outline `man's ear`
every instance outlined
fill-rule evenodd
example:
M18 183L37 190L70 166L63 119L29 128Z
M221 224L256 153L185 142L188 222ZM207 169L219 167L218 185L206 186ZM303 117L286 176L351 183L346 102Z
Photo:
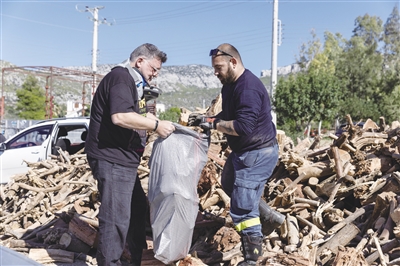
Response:
M230 60L231 65L232 63L233 68L235 68L237 66L238 62L236 58L232 57Z
M134 62L134 66L132 66L139 69L144 61L144 59L140 57Z

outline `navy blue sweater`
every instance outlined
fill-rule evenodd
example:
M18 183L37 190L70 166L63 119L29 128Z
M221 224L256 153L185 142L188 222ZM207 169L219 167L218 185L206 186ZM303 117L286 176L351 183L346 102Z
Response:
M226 135L229 146L235 152L242 152L267 147L276 136L276 129L272 120L270 99L267 91L265 87L258 77L256 77L253 73L246 69L242 75L232 84L223 85L221 92L222 96L222 111L216 116L225 121L233 120L234 129L239 136Z

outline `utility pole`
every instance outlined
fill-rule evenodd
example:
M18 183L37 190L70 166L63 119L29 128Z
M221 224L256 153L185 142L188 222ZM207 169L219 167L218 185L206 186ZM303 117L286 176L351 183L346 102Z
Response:
M274 0L273 3L273 18L272 29L273 33L272 37L271 62L271 80L270 93L269 93L271 100L273 99L276 86L277 82L277 60L278 46L280 43L278 44L278 22L280 25L280 21L278 19L278 0ZM272 111L272 116L274 124L276 125L276 113Z
M91 101L92 103L92 99L95 92L96 81L97 67L98 41L98 26L101 24L106 24L110 26L113 24L109 23L105 18L101 20L99 20L98 16L98 12L99 10L104 8L104 6L97 6L93 8L90 8L86 5L84 9L80 9L77 4L76 7L77 11L82 12L89 12L91 13L93 17L89 17L90 20L94 22L93 33L93 38L92 59L92 71L94 76L92 88L93 88L91 95Z

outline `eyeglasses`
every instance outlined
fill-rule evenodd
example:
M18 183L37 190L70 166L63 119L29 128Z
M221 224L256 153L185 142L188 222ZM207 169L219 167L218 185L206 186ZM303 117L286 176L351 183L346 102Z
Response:
M217 48L215 49L210 50L209 56L218 56L218 55L218 52L220 52L223 54L219 54L220 55L225 55L233 57L233 56L228 53L225 52Z
M149 65L152 69L153 70L153 74L154 76L157 72L158 74L159 69L158 69L151 65L149 61L146 59L144 59Z

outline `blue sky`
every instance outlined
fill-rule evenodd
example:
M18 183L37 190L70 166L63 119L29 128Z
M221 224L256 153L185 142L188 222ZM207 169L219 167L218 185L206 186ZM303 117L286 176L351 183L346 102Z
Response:
M1 0L0 59L10 62L18 66L54 66L58 67L91 65L92 59L93 25L91 12L79 12L76 8L84 10L86 6L93 8L97 6L104 6L99 12L100 19L105 18L114 25L101 24L98 28L98 64L116 64L128 58L133 49L142 43L151 42L167 53L169 59L164 65L182 65L197 64L210 65L209 50L225 42L233 44L240 52L246 68L259 75L262 70L271 69L271 50L273 2L253 0L241 1L170 1L35 1ZM284 66L294 63L301 45L311 40L311 30L314 29L321 40L325 31L342 34L347 39L351 37L355 19L366 14L379 17L385 22L396 4L400 5L400 0L363 1L339 0L334 1L322 0L279 0L278 16L282 23L283 40L278 49L278 66Z

